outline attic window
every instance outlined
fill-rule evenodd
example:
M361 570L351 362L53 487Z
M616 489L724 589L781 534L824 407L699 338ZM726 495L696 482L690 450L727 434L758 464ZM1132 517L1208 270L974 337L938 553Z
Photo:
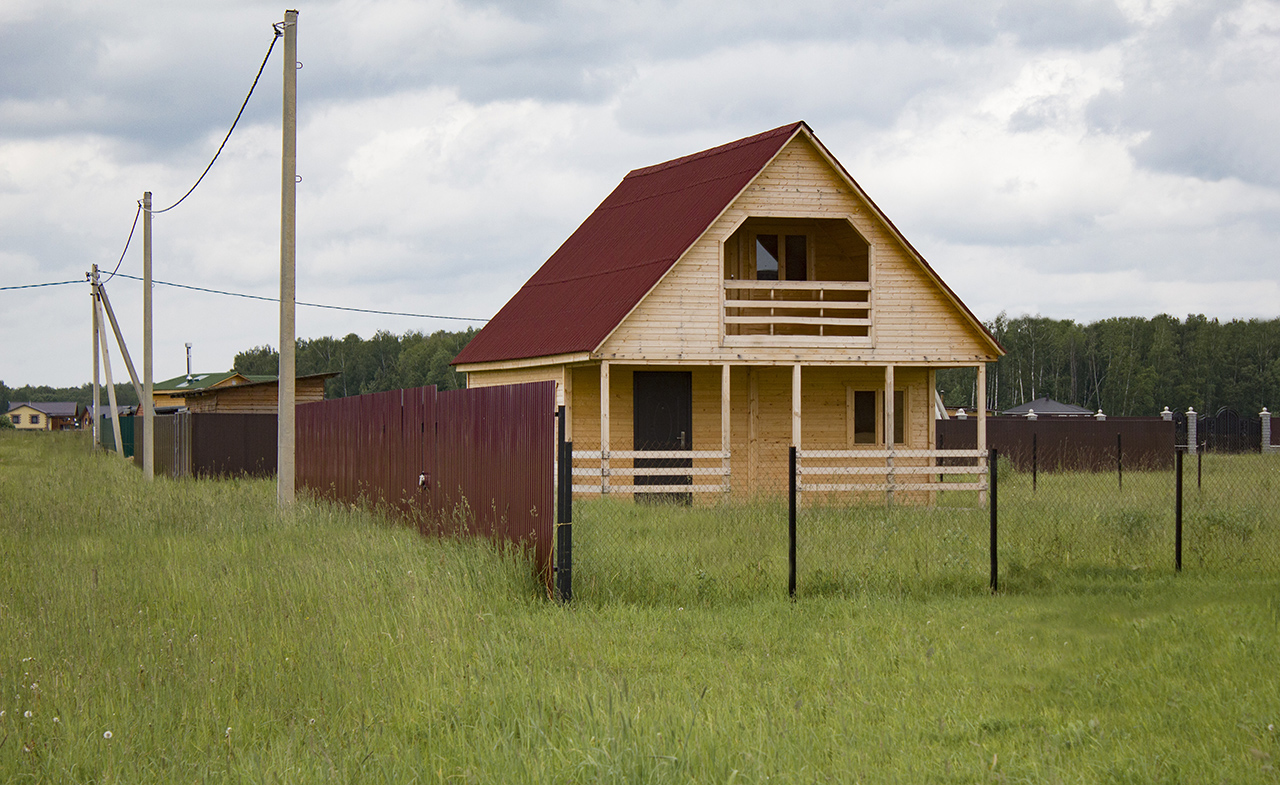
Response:
M755 246L755 280L771 280L801 281L809 279L808 246L808 236L803 234L757 234Z

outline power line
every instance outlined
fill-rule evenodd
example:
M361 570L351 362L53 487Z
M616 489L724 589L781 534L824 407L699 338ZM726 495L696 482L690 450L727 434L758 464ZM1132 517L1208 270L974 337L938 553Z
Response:
M71 280L69 281L60 281L26 285L6 286L0 286L0 291L9 290L30 289L35 288L57 286L71 284L83 284L84 280Z
M117 264L111 273L103 283L110 281L115 276L121 265L129 247L137 225L138 219L141 214L142 208L142 203L140 199L137 203L137 208L131 229Z
M153 215L163 213L173 209L179 205L193 192L210 170L216 161L236 127L257 85L276 42L284 34L280 28L273 25L274 33L269 49L261 64L250 88L231 126L215 154L200 176L190 189L175 203L164 209L150 211Z
M299 301L297 305L302 306L344 311L384 315L484 323L490 320L483 318L473 318L456 316L398 312L314 303L303 302ZM152 279L153 284L161 285L214 294L278 303L280 298L268 297L227 291L181 284ZM144 279L139 277L121 273L120 277L141 281Z

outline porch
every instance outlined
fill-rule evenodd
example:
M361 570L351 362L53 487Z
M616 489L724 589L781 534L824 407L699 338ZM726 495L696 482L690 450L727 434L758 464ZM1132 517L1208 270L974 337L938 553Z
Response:
M624 494L639 500L654 499L709 504L724 498L741 500L787 493L791 479L790 447L797 447L795 475L798 492L812 500L858 496L891 501L928 501L939 491L986 491L985 442L970 450L937 450L934 425L934 368L919 365L851 366L754 365L653 366L604 362L572 368L565 376L564 399L569 416L566 437L574 443L573 490L580 498Z

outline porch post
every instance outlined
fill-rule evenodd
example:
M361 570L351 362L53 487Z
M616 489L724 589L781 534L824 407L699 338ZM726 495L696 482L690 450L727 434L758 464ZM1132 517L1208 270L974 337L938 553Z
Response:
M895 423L894 366L886 363L885 370L885 387L883 408L884 418L884 444L888 454L886 461L886 501L891 504L893 500L894 475L893 471L894 429Z
M730 489L730 475L731 469L730 460L731 438L730 413L730 365L726 362L722 365L721 382L721 400L722 472L722 488L727 493Z
M799 449L801 445L801 364L794 364L792 376L792 445Z
M600 416L601 428L600 432L601 466L601 494L609 494L609 438L610 424L609 415L610 403L609 399L610 387L609 364L607 360L602 360L600 374Z
M986 425L987 403L986 399L987 381L987 368L985 363L980 363L977 370L977 400L976 404L978 409L977 434L977 449L983 456L988 455ZM979 504L984 504L986 500L986 491L979 491ZM980 457L979 461L985 460Z

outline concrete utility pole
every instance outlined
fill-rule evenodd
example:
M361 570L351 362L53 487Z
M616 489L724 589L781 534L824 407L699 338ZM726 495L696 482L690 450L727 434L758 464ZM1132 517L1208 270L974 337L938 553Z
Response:
M291 506L295 499L295 398L296 376L295 308L296 286L296 136L297 10L286 10L284 19L282 171L280 282L280 335L279 339L277 495L280 506Z
M91 292L93 353L92 400L91 414L92 420L92 448L100 447L101 442L99 411L99 405L101 392L99 383L100 369L99 344L101 340L101 334L98 316L98 267L95 263L92 267L91 280Z
M155 465L155 415L153 399L152 330L152 275L151 192L144 192L143 199L143 350L144 377L142 406L144 411L142 440L143 458L143 476L149 480L154 479Z

